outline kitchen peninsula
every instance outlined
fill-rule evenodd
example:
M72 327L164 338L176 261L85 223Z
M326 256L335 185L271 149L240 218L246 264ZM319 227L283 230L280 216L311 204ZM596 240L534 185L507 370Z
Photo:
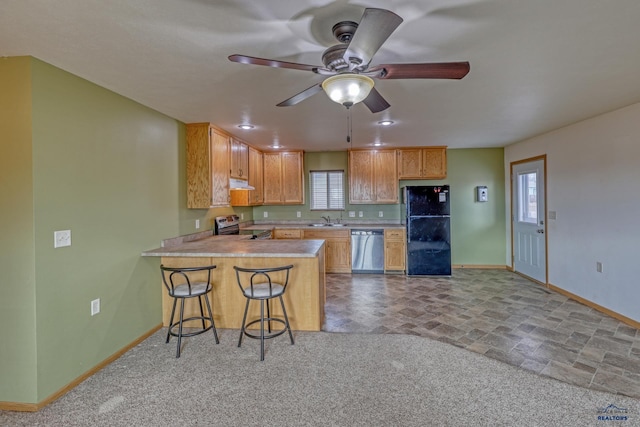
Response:
M306 331L320 331L324 318L325 288L325 245L323 240L252 240L229 236L210 236L193 241L173 243L154 250L143 252L141 256L151 256L160 257L163 265L173 267L190 267L210 265L218 266L212 273L213 289L213 313L217 328L239 329L246 301L238 286L233 266L252 268L272 267L293 264L289 284L284 299L292 329ZM159 278L158 285L162 291L163 325L168 327L172 302ZM189 300L185 306L185 317L192 316L199 307L196 303L189 305ZM259 307L256 303L250 310L249 316L259 316ZM278 304L274 304L271 312L277 316L282 315ZM277 281L283 280L277 276L273 279Z

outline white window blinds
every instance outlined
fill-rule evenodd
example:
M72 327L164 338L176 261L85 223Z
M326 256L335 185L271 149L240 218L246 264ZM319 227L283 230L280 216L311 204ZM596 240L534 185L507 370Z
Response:
M344 200L344 171L310 171L311 210L343 210L345 205Z

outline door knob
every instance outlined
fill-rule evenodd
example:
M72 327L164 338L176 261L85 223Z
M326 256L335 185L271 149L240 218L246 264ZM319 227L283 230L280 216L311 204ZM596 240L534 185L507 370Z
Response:
M538 228L537 233L542 234L544 234L544 230L543 229L539 229Z

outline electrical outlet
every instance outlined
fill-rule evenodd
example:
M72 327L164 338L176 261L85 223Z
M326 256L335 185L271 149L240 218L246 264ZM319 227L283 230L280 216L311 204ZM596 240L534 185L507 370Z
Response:
M59 231L54 231L54 248L57 248L71 246L71 230L63 230Z
M348 215L351 218L355 218L356 214L355 216L355 211L350 211L349 210Z
M195 221L195 228L198 229L200 228L200 221L201 220L197 219Z
M242 213L240 213L240 220L244 220L244 214Z
M361 218L363 217L363 212L361 211L358 212L358 217Z
M99 313L100 313L100 298L91 301L91 316L93 316Z
M602 262L596 262L596 271L600 273L604 272L603 271L603 266Z
M378 215L381 219L384 215L383 211L379 211Z
M297 218L301 218L301 213L302 212L298 211L296 213Z
M268 213L266 210L263 214L264 219L265 218L268 218Z

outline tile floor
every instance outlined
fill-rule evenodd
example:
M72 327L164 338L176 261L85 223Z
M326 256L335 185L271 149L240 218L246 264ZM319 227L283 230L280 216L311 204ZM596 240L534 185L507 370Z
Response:
M412 334L436 339L530 371L576 385L640 398L640 331L626 324L505 270L456 269L451 277L409 277L397 275L343 274L327 274L327 287L326 320L323 329L332 332L361 333L391 333Z

